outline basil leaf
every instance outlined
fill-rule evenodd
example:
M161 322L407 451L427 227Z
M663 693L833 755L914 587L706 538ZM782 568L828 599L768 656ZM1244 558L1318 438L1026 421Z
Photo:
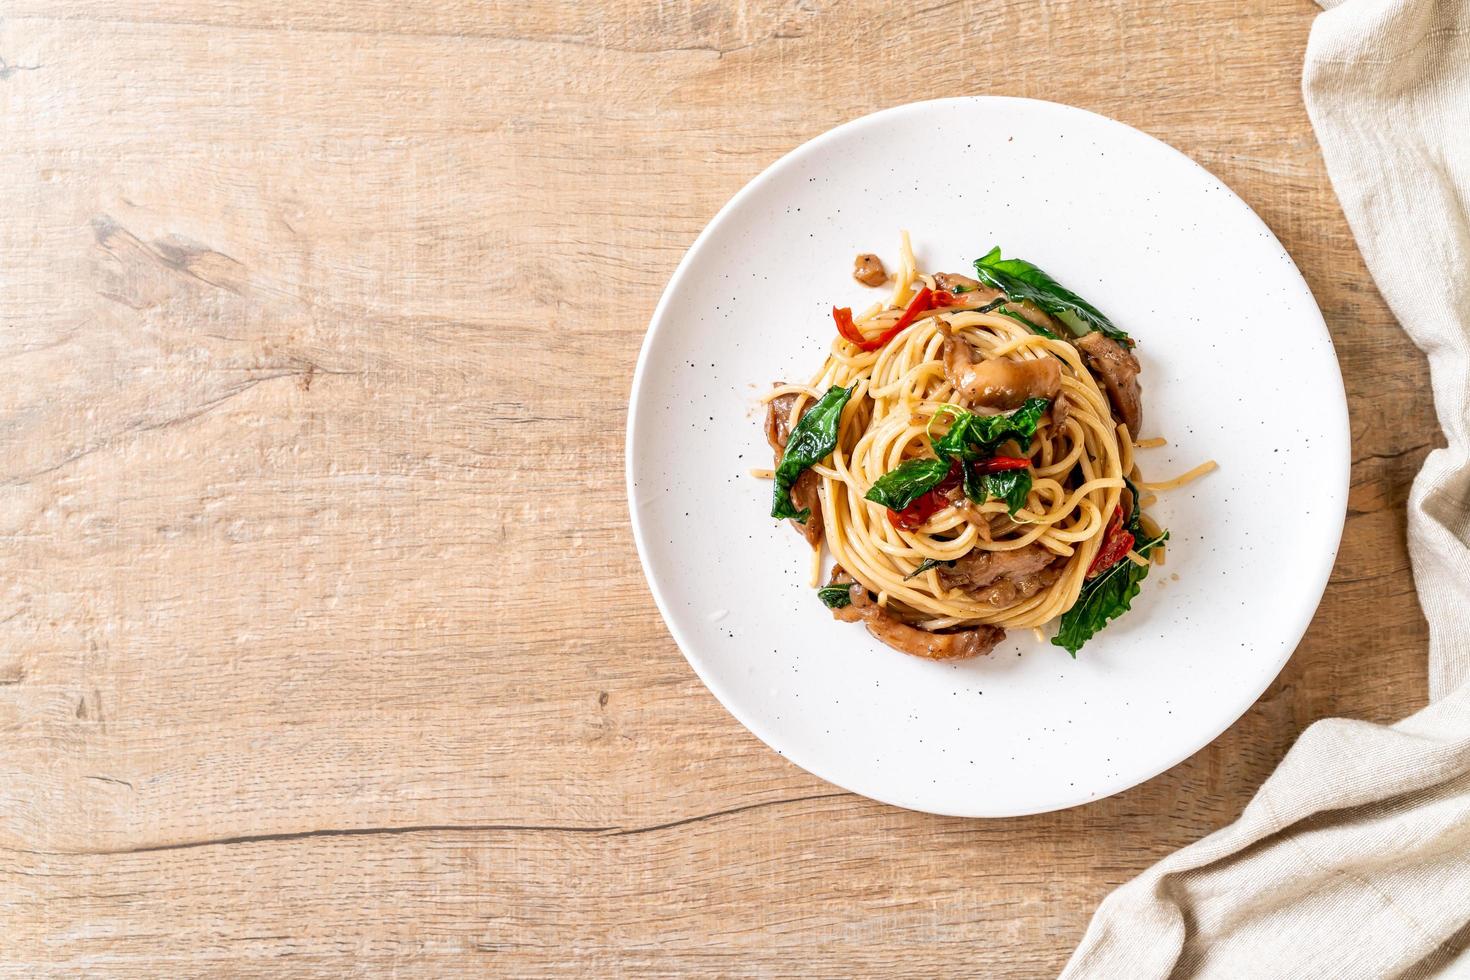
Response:
M943 565L947 567L953 567L955 563L953 560L942 560L926 558L921 563L915 570L904 577L904 581L910 580L938 566Z
M1021 407L1006 415L977 415L953 406L943 409L955 418L949 430L942 438L931 440L936 455L943 459L956 458L971 462L994 454L994 449L1004 440L1013 439L1024 449L1029 448L1030 440L1050 402L1044 398L1029 398Z
M958 458L967 462L978 458L978 451L970 448L971 438L970 433L977 416L965 410L949 406L941 411L946 411L955 416L947 433L939 439L931 439L932 448L938 457L942 459Z
M865 499L879 504L895 511L901 511L919 497L935 487L948 475L951 463L946 459L926 459L910 459L879 478L865 495Z
M986 496L1000 498L1006 502L1008 513L1013 517L1025 503L1033 482L1030 469L1018 469L981 476L981 483Z
M818 589L818 598L829 608L840 608L851 605L850 585L830 585Z
M987 498L987 491L985 487L983 477L976 473L974 467L967 463L963 468L963 489L966 496L970 501L976 504L982 504Z
M790 434L774 478L772 518L792 518L804 524L810 516L810 508L796 509L790 497L790 489L803 472L829 455L836 446L842 412L855 387L856 383L847 389L834 386L800 419Z
M1141 521L1142 513L1142 508L1139 502L1142 500L1142 494L1138 487L1128 477L1124 477L1125 484L1132 495L1133 505L1123 529L1134 535L1135 542L1144 541L1144 534ZM1144 554L1140 550L1138 554Z
M1028 301L1060 320L1078 337L1097 329L1115 340L1130 342L1128 335L1116 326L1100 311L1078 295L1065 288L1039 267L1023 259L1002 259L999 247L995 247L987 254L974 262L977 278L1017 301Z
M1074 658L1083 644L1111 621L1130 609L1132 601L1138 594L1149 569L1124 558L1084 586L1076 603L1061 617L1058 633L1051 642L1068 650ZM1163 531L1156 537L1133 548L1139 555L1147 557L1150 551L1168 539L1168 531Z
M1006 415L978 416L972 430L990 450L1007 439L1014 439L1022 449L1027 449L1043 415L1050 404L1049 399L1034 397L1028 399L1021 407Z

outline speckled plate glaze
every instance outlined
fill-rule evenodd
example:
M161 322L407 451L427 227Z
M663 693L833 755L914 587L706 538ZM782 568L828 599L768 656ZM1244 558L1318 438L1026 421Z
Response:
M633 528L650 587L672 634L698 675L736 717L777 752L824 779L877 800L940 814L999 817L1061 809L1113 794L1154 776L1199 750L1245 712L1283 666L1311 620L1334 562L1348 496L1349 430L1341 376L1323 319L1293 262L1263 222L1219 180L1167 145L1118 122L1076 108L1024 99L976 97L904 105L842 125L788 154L751 182L716 216L684 257L655 311L635 373L628 421L627 474ZM1139 338L1148 436L1167 436L1169 447L1141 453L1144 475L1159 480L1213 457L1221 470L1164 497L1151 511L1172 533L1166 567L1153 570L1131 612L1094 638L1077 657L1016 631L988 658L942 665L906 657L877 643L859 626L834 622L807 584L808 549L791 528L768 517L770 485L746 474L771 459L757 422L756 395L776 379L807 379L832 341L831 305L867 306L876 295L849 278L854 253L875 250L893 268L900 229L910 230L922 268L962 272L991 246L1034 260Z

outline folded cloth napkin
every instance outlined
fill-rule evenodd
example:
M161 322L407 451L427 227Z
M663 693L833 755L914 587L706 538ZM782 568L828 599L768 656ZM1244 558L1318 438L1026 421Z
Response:
M1428 356L1437 410L1449 447L1431 452L1413 487L1408 506L1408 537L1416 587L1430 630L1430 706L1391 727L1335 718L1310 725L1235 823L1164 859L1104 900L1063 974L1063 978L1470 976L1470 26L1470 0L1326 0L1309 38L1302 89L1333 183L1371 273L1397 319Z

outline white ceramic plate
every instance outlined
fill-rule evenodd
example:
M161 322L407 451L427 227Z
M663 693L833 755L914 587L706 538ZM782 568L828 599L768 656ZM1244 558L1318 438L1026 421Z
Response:
M955 816L1007 816L1058 809L1104 797L1148 779L1196 752L1243 714L1283 666L1310 621L1332 568L1346 510L1350 438L1341 376L1323 319L1293 262L1261 220L1222 183L1176 150L1125 125L1076 108L1024 99L977 97L905 105L842 125L788 154L751 182L717 215L684 257L656 309L635 374L628 422L628 489L635 538L654 597L678 645L708 687L742 723L779 753L840 787L900 806ZM1019 630L987 657L954 665L920 661L878 644L859 625L836 623L807 584L809 550L788 524L769 519L770 485L746 473L771 461L758 421L757 394L778 379L808 379L833 339L832 304L866 307L877 295L849 278L853 255L875 250L894 268L900 229L909 229L922 269L963 272L992 245L1033 261L1098 306L1139 340L1147 436L1164 435L1171 444L1140 456L1145 476L1159 480L1213 457L1221 470L1162 498L1150 512L1172 531L1166 566L1152 571L1131 611L1090 641L1076 658Z

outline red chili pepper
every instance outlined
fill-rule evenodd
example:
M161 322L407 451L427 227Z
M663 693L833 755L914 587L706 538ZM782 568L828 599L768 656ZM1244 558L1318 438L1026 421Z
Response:
M1134 535L1122 529L1123 513L1120 506L1114 512L1107 527L1104 543L1088 570L1087 578L1092 578L1111 567L1124 558L1133 547L1135 542Z
M933 515L949 504L946 494L937 488L922 495L901 511L887 510L888 521L895 527L911 531L916 530L929 520Z
M873 340L867 342L862 348L866 351L875 350L880 348L913 323L919 314L933 308L932 303L933 291L926 286L922 288L914 297L897 323L891 328Z
M865 337L855 326L850 308L838 308L834 306L832 312L839 334L845 339L861 347L867 342Z
M877 350L914 322L918 315L938 305L933 302L934 292L927 287L923 287L914 297L896 324L879 336L871 339L865 339L853 322L850 308L833 308L833 314L839 334L865 351Z
M942 308L960 305L964 302L959 296L946 290L937 290L932 293L931 300L932 308Z
M989 459L980 461L974 464L974 469L977 474L984 475L1029 468L1031 461L1027 458L997 456Z
M901 511L887 510L887 518L894 527L912 531L918 529L940 510L949 505L948 492L960 485L962 476L957 461L951 467L949 474L936 487L917 498Z

